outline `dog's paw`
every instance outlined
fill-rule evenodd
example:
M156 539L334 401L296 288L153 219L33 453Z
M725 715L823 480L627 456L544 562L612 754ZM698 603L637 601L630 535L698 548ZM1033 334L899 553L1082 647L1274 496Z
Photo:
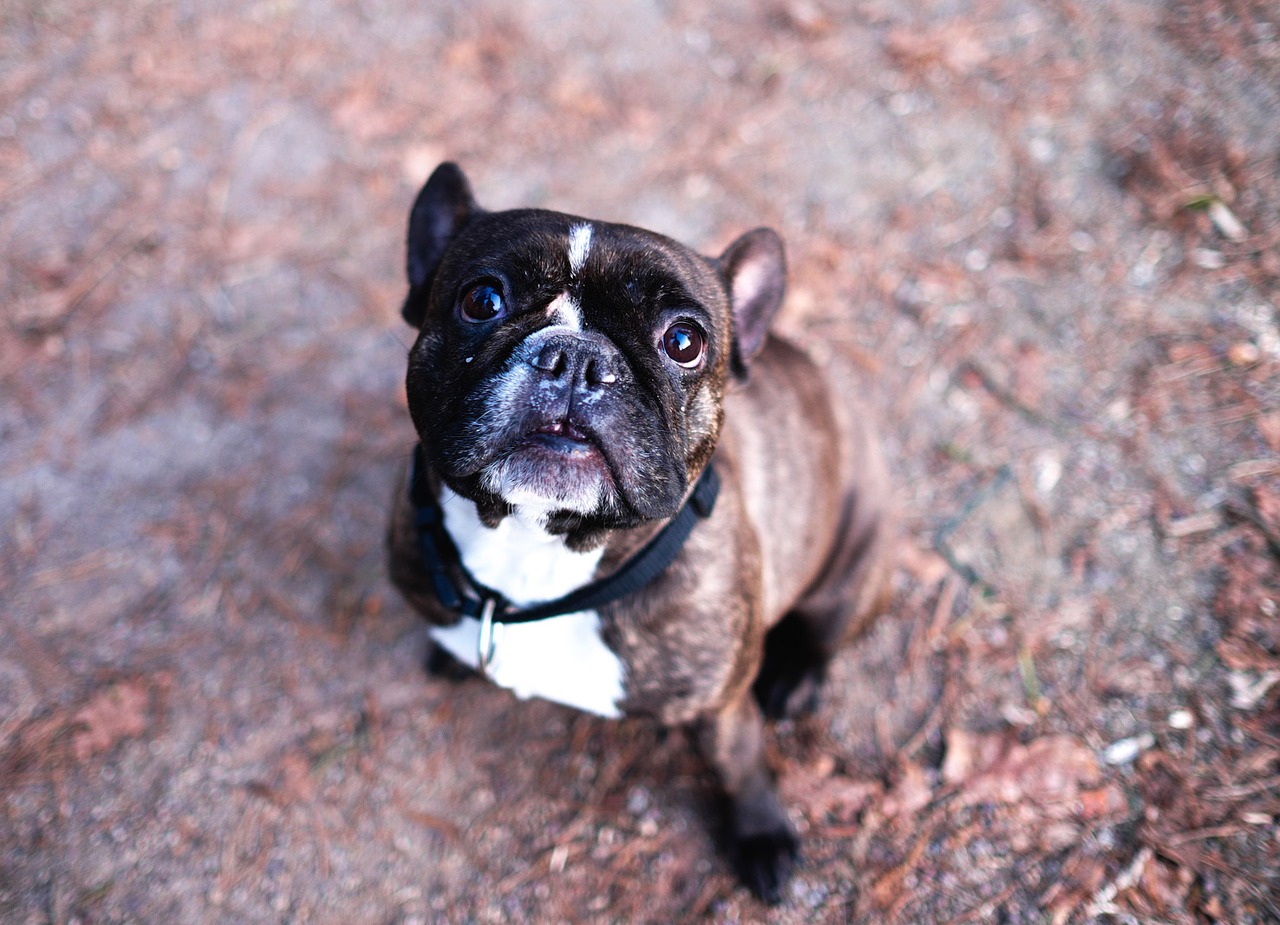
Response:
M761 901L776 906L782 899L784 890L799 859L799 840L788 827L772 831L738 838L735 847L735 862L740 878Z
M461 682L476 676L476 671L460 661L442 646L430 641L424 662L424 669L429 676L453 682Z

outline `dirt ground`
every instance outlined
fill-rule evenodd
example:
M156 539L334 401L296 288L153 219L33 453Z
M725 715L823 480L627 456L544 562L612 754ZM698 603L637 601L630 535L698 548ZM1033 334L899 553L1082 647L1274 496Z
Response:
M1280 922L1280 6L1266 0L1060 2L965 0L554 3L549 0L191 0L96 4L81 0L2 0L0 17L0 922L22 923L769 922L773 923ZM750 226L772 224L788 241L793 277L781 327L812 347L855 357L883 421L908 533L892 613L839 661L818 717L774 730L771 751L806 854L784 906L768 910L736 884L711 832L713 789L685 734L637 720L607 722L472 682L454 686L422 675L425 631L386 582L380 544L395 471L414 440L403 402L402 233L416 187L443 158L461 161L486 206L538 205L656 228L713 253Z

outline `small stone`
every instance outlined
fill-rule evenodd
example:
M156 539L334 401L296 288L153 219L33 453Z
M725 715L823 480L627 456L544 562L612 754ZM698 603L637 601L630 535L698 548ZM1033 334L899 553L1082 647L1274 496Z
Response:
M162 170L169 172L173 172L179 169L182 165L184 161L184 156L182 150L177 147L170 147L161 153L158 158L158 164Z
M1189 254L1191 262L1199 268L1211 270L1221 269L1226 263L1224 255L1218 251L1205 248L1194 248Z
M1260 351L1257 345L1249 341L1242 341L1232 344L1229 348L1227 353L1229 361L1236 366L1245 366L1255 364L1260 359Z
M1028 147L1031 155L1037 162L1044 164L1050 163L1055 159L1056 153L1056 149L1052 141L1043 137L1036 137L1031 140Z
M1215 200L1209 205L1208 212L1209 216L1216 229L1227 239L1237 243L1245 240L1248 236L1248 231L1227 205L1220 200Z
M1072 249L1080 253L1088 253L1094 250L1095 246L1095 239L1087 232L1079 230L1070 234L1068 241Z
M569 852L567 846L563 845L557 845L553 850L550 856L549 863L549 868L552 873L559 873L563 871L567 862Z
M1106 763L1112 765L1124 765L1132 762L1145 750L1154 745L1156 739L1149 732L1141 735L1120 740L1107 747L1103 753L1103 758Z
M1049 496L1058 483L1063 473L1062 462L1053 454L1046 452L1038 457L1035 464L1035 483L1038 493L1044 497Z

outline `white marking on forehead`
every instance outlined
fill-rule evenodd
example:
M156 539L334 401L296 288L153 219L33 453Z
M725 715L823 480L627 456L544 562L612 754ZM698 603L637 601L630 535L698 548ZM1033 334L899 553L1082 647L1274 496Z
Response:
M569 255L571 274L575 278L582 269L589 253L593 231L592 226L588 223L580 223L571 227L569 237Z
M582 324L581 309L573 298L566 292L559 296L549 304L548 310L557 327L564 328L577 332L582 330Z

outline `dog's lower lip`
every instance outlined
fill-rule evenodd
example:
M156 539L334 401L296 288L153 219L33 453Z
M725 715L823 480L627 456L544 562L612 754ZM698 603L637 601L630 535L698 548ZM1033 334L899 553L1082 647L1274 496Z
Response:
M569 436L563 433L557 433L540 430L530 435L527 442L538 445L557 452L572 456L580 456L598 452L595 446L588 440Z

